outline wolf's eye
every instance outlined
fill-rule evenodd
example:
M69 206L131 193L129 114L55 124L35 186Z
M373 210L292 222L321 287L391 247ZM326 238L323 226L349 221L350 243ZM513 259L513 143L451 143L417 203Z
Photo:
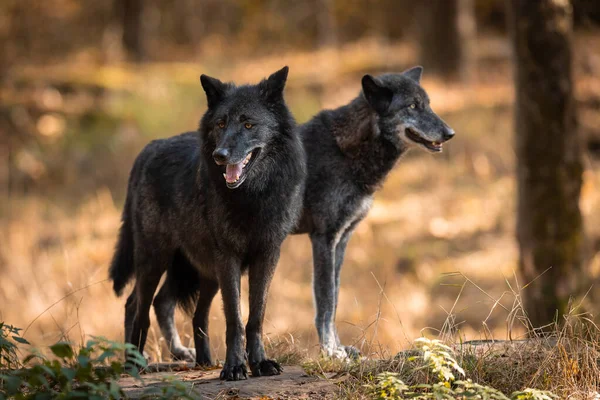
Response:
M223 121L218 121L217 124L218 127L222 129L223 128L225 127L225 122Z
M245 125L244 125L246 129L251 129L253 125L250 123L245 123Z
M411 105L409 106L411 109L415 109L416 108L416 104L415 103L411 103L413 104L409 104Z

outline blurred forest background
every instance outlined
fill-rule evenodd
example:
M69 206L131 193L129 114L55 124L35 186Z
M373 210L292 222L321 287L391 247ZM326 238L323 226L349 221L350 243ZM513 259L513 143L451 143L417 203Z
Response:
M198 75L202 73L237 82L255 82L286 64L291 70L285 97L300 124L322 109L341 106L359 94L361 75L403 70L417 64L425 66L423 85L431 97L432 106L458 133L438 157L416 149L400 161L377 196L373 209L354 234L346 254L337 318L343 342L392 353L422 334L457 333L465 338L522 338L530 328L520 303L531 292L529 304L549 304L550 311L530 318L538 326L548 323L557 308L565 313L572 293L579 311L599 312L599 294L592 288L600 274L600 1L584 0L564 1L543 0L539 4L556 3L562 14L550 25L552 15L526 11L526 0L302 0L121 0L107 1L53 0L3 0L0 4L0 296L0 320L27 329L24 337L37 346L94 334L121 340L125 298L116 298L106 276L119 225L128 174L136 154L150 140L194 129L206 106ZM308 237L300 236L287 239L270 293L265 330L274 341L292 342L313 351L317 345L311 287L312 257ZM527 258L528 244L534 242L534 257L555 248L556 241L528 237L527 218L548 207L563 219L556 229L569 225L563 241L575 238L558 257L562 263L552 270ZM534 195L523 189L531 184L523 166L556 160L566 151L575 152L577 164L557 185L574 183L570 195L546 189ZM549 127L526 123L528 115L513 116L515 102L527 110L527 98L541 92L545 77L565 90L563 107L544 109L560 123ZM224 319L219 300L211 313L212 346L221 358L224 353ZM156 360L168 356L155 321L146 348ZM544 40L518 41L527 35L518 18L529 19L532 27L550 27ZM525 63L527 53L549 56L548 62L515 70L514 61ZM177 320L187 344L191 344L190 319L178 313ZM535 76L529 91L519 89ZM556 68L554 54L566 54L560 61ZM242 301L247 314L247 290ZM542 66L556 69L547 75ZM516 14L506 13L511 3ZM562 283L577 280L568 288Z

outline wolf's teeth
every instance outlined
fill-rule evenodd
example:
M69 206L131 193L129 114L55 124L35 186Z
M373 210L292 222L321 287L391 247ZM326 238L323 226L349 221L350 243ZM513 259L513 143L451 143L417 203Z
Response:
M227 177L226 173L223 173L223 176L226 180L227 178Z

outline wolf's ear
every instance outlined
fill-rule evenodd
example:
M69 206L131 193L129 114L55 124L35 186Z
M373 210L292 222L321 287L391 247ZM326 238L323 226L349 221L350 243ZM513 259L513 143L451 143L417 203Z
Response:
M416 66L414 67L409 69L403 72L402 74L407 77L418 83L420 83L421 78L423 70L423 66Z
M379 79L378 79L368 74L363 76L362 81L362 87L364 95L366 99L373 109L379 113L385 112L389 107L393 98L393 92L382 84Z
M259 84L261 88L261 92L266 98L273 99L281 97L286 83L289 70L288 66L286 66L281 69L277 71L272 74L265 80L264 80Z
M201 83L204 90L206 94L207 98L208 107L211 108L215 106L224 98L225 94L226 84L215 78L210 77L206 75L202 74L200 78Z

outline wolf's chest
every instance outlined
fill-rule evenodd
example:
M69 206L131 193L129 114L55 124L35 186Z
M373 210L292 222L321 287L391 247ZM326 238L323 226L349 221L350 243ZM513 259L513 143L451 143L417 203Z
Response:
M336 230L338 237L350 230L353 230L357 223L359 223L368 213L371 207L373 199L371 195L370 196L362 197L347 205L340 216L340 220L338 224L338 228Z

